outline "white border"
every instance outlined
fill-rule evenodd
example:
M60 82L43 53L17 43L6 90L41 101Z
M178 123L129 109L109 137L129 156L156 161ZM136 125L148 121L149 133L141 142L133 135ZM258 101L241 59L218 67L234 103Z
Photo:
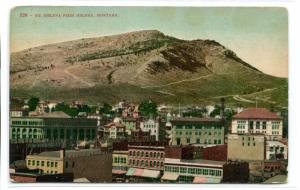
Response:
M297 73L300 72L300 53L299 36L300 32L299 25L299 21L300 15L297 9L299 5L299 1L287 0L266 0L260 1L246 0L242 1L224 0L209 0L201 1L183 0L179 1L169 0L157 0L147 1L143 0L135 1L120 1L107 0L103 1L89 0L76 1L66 0L46 2L46 0L32 0L13 2L9 0L0 0L0 15L1 45L1 133L1 170L0 189L9 189L13 188L22 189L39 189L42 187L47 190L55 187L67 189L87 189L103 188L116 189L123 188L127 189L136 188L150 189L153 187L162 187L167 189L196 188L222 189L226 188L243 189L250 189L254 188L265 189L277 188L284 189L293 189L299 186L297 172L299 165L299 151L297 145L297 138L299 135L299 126L297 126L297 118L300 94L298 81L300 81L300 75ZM14 184L9 183L8 168L8 122L9 114L8 110L9 106L9 30L9 19L10 9L16 6L32 6L30 5L51 6L203 6L207 7L218 6L266 6L287 7L289 14L289 165L288 184L280 185L235 185L231 184L211 185L180 185L176 184L172 185L168 184L90 184Z

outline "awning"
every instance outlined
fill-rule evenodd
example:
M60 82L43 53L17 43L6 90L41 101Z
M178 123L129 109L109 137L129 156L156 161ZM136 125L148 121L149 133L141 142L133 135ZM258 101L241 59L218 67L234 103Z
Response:
M219 183L221 182L221 178L203 177L205 176L196 176L193 181L193 183L211 183L209 184L215 183Z
M198 176L194 177L193 183L207 183L208 179L207 181L207 178L201 176Z
M151 170L145 169L144 170L143 174L142 172L142 177L157 178L159 178L160 174L160 171Z
M179 175L179 174L169 172L165 172L161 179L164 180L176 181L178 179Z
M129 168L126 174L126 176L133 176L142 177L155 178L159 178L160 172L161 171L150 170L138 168Z
M112 174L126 174L127 172L128 171L122 170L113 169L112 172Z
M142 176L142 175L144 171L144 169L137 168L136 167L133 175L136 176Z
M135 168L129 168L126 174L128 176L133 176L134 172L135 172Z

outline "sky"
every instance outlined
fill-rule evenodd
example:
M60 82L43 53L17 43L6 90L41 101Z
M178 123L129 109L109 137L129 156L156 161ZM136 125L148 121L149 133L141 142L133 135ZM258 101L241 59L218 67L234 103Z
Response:
M246 8L236 7L221 7L217 8L207 7L17 7L11 10L10 33L10 47L11 52L15 52L28 48L46 44L91 37L97 37L123 33L133 31L151 29L155 29L160 31L167 35L186 40L203 39L209 39L217 41L226 47L234 51L241 58L265 73L276 76L283 77L288 77L288 13L286 9L270 7L269 8L257 7L250 7ZM114 14L116 16L97 16L97 14L104 14L106 13ZM93 16L82 17L77 14L92 14ZM63 14L73 14L73 17L67 17Z

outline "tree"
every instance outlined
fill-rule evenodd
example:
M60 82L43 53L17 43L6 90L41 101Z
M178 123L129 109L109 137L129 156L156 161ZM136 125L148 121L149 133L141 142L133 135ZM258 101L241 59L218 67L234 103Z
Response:
M112 114L112 106L110 104L106 103L105 102L101 108L100 107L100 112L103 114Z
M39 98L35 97L31 97L28 102L29 110L30 111L34 111L36 108L39 102Z
M151 117L153 116L154 117L158 115L157 112L157 107L156 103L153 102L149 100L149 101L140 102L142 103L138 106L140 107L138 108L142 116Z

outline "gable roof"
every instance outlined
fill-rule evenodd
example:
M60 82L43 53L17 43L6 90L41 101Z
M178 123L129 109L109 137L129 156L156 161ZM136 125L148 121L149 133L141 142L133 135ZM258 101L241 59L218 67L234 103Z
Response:
M234 119L268 119L281 120L282 118L282 117L273 112L272 112L265 108L248 108L237 114L232 117Z

